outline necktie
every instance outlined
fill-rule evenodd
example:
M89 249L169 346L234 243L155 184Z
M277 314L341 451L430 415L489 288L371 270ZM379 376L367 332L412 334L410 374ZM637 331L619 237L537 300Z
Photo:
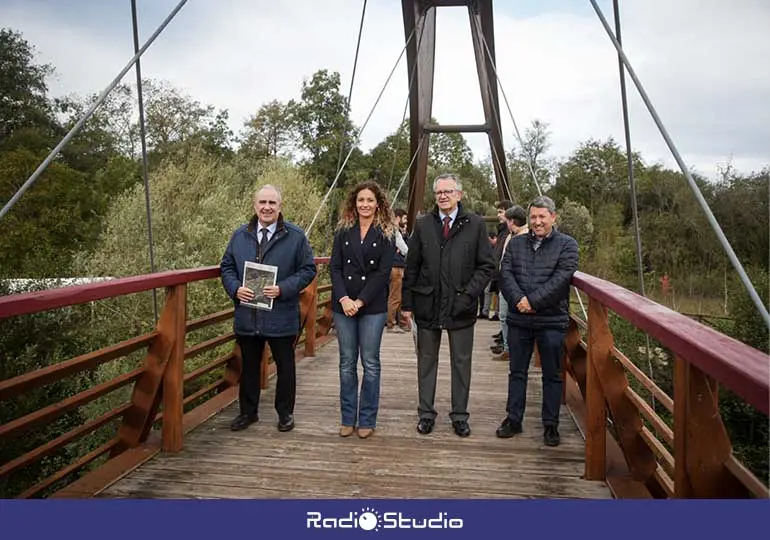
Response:
M262 262L263 253L268 242L268 229L263 227L260 231L262 236L259 246L259 261Z
M443 218L443 237L445 240L448 239L450 227L450 223L451 217L447 216Z

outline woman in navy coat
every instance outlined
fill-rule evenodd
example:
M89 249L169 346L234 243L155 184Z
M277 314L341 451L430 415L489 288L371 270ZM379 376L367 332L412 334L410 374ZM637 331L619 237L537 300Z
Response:
M387 316L387 303L391 270L395 251L393 241L394 235L390 207L379 185L370 180L356 186L346 197L334 239L330 263L333 313L339 348L340 362L340 399L341 417L340 436L348 437L358 428L359 438L369 438L375 429L379 403L380 385L380 344ZM363 366L363 378L359 395L357 367L359 355Z

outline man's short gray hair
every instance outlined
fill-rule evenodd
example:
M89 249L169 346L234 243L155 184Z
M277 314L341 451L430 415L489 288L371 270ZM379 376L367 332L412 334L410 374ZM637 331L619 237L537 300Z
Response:
M445 173L447 174L442 174L437 177L436 178L433 183L433 191L435 192L439 181L449 179L453 180L456 184L456 188L458 191L462 191L462 185L460 180L458 176L452 173Z
M265 189L269 189L273 190L277 193L278 197L278 203L282 202L282 194L281 190L277 186L270 184L266 184L258 188L254 193L254 199L256 200L258 193Z
M550 213L555 214L556 212L556 206L553 200L546 196L541 196L536 197L530 204L529 208L535 207L538 208L543 208L547 209Z

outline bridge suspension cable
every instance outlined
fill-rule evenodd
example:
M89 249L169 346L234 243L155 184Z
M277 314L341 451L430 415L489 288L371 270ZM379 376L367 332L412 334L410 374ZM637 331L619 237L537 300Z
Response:
M485 37L478 22L476 22L477 28L477 32L482 40L487 57L495 75L495 78L502 94L510 117L514 128L517 139L522 149L527 155L527 163L532 178L539 195L542 196L543 194L532 163L531 155L526 150L511 108L497 70L496 64L492 58L491 52ZM577 288L573 287L575 291L581 310L586 321L588 320L587 311L583 302L580 292Z
M367 0L363 0L363 4L355 54L347 101L346 102L346 111L349 116L352 99L352 95L357 67L363 28L365 17L367 2ZM345 143L345 139L347 135L347 123L343 122L341 137L340 148L337 165L337 174L339 174L344 153Z
M2 219L18 201L21 197L34 183L69 141L78 133L85 123L103 102L109 94L118 84L130 69L187 2L187 0L181 0L142 47L131 59L99 96L96 100L31 175L4 206L0 211L0 219Z
M698 203L705 214L708 222L716 234L719 241L744 285L751 299L762 316L766 325L770 329L770 314L759 296L718 223L673 141L670 136L629 61L621 45L613 33L602 11L594 0L589 0L600 21L627 70L643 101L693 192Z
M306 229L305 233L308 237L320 213L327 201L332 191L336 185L343 170L356 146L360 140L361 136L380 100L399 64L408 46L415 34L414 28L409 35L398 57L376 99L369 113L357 134L355 140L347 154L332 183L325 195L319 207L310 224Z
M416 149L403 175L399 184L398 188L395 193L391 198L391 207L395 206L395 203L398 199L400 192L413 164L420 152L422 147L422 144L426 135L424 132L420 139Z

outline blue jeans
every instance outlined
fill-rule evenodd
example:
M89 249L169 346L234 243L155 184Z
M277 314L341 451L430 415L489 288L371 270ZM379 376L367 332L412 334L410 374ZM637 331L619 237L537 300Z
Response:
M341 425L356 427L375 429L379 403L380 387L380 344L388 313L369 314L351 317L335 312L333 316L338 339L340 362L339 370L340 376L340 393ZM358 363L359 353L363 367L363 376L359 400L358 383Z
M502 338L503 350L506 351L508 350L508 326L506 320L508 312L509 307L507 302L504 297L502 293L498 293L498 313L500 321L501 334Z
M532 329L508 325L509 367L507 414L512 423L521 424L524 415L526 400L526 392L529 366L535 343L537 344L541 362L543 391L542 414L542 422L544 426L558 426L562 394L561 364L566 330L556 329Z

